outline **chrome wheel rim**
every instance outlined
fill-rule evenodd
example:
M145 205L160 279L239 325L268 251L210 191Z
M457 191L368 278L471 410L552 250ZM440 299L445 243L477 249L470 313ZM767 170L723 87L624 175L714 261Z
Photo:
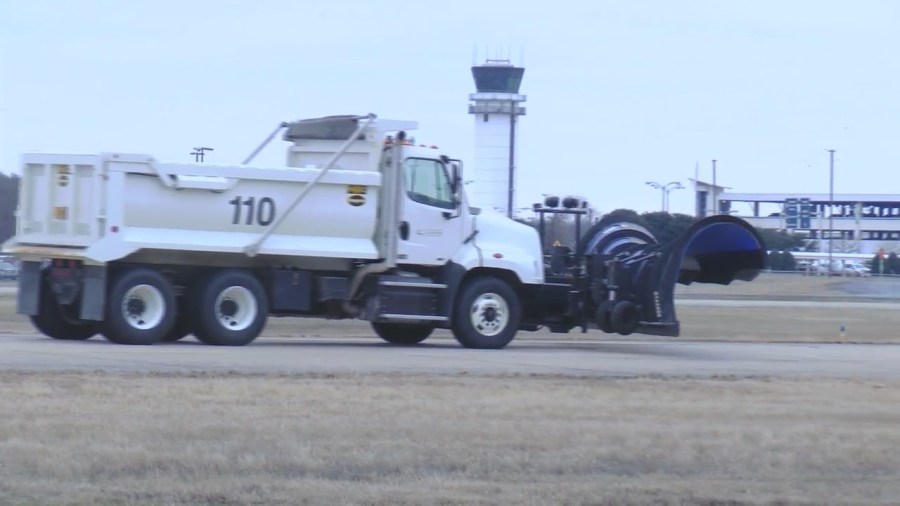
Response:
M141 284L130 288L125 294L122 301L122 315L127 324L133 328L140 330L152 329L160 324L164 317L166 309L165 298L159 289L151 285Z
M256 298L250 290L242 286L232 286L222 291L217 298L215 304L216 319L224 328L234 331L241 331L251 326L257 317L258 309Z
M509 310L508 305L504 298L497 294L493 293L484 293L477 297L472 303L470 313L470 320L476 331L485 336L494 336L502 332L507 326L509 322Z

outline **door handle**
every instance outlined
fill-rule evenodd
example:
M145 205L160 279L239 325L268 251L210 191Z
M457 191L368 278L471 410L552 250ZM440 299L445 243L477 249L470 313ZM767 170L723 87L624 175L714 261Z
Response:
M409 236L410 228L409 223L406 221L402 221L399 228L400 238L403 240L407 240Z

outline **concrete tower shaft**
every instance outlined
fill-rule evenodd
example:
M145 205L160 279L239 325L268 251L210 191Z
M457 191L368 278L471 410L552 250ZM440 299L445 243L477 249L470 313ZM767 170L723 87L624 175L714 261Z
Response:
M476 93L470 94L469 114L474 115L475 129L474 171L467 177L469 184L467 190L473 205L496 210L512 216L515 203L515 174L517 155L516 137L519 117L525 114L525 107L519 105L527 99L519 91L525 68L513 66L508 60L487 60L484 65L472 66L472 73L476 86Z

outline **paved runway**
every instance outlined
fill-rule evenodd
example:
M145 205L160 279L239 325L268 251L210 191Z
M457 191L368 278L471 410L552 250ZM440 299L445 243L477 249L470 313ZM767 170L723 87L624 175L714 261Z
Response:
M482 375L504 373L613 377L647 376L698 377L725 376L750 377L770 376L789 377L900 378L900 345L722 343L627 340L567 341L526 339L515 341L503 350L470 350L462 348L452 339L437 338L414 347L398 347L384 343L375 338L261 338L246 347L233 348L202 345L190 338L182 342L142 347L114 345L99 337L83 342L55 341L38 335L0 334L0 370L57 370L131 372L175 372L204 371L254 373L355 373L388 372Z

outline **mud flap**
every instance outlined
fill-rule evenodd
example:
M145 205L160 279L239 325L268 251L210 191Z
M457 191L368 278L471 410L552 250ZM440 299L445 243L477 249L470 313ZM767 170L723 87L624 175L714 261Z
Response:
M42 288L42 278L41 263L32 261L23 261L20 265L17 296L17 313L27 315L37 315L40 309L40 292Z
M601 314L596 314L594 319L612 318L612 327L621 334L635 333L678 337L680 330L674 303L675 284L710 283L729 285L733 280L753 281L765 266L765 246L760 236L748 222L732 216L718 215L699 220L681 236L667 245L658 245L646 229L633 225L619 223L587 236L584 253L589 255L588 266L591 282L591 298ZM625 303L636 304L639 316L635 322L615 322L614 306Z

